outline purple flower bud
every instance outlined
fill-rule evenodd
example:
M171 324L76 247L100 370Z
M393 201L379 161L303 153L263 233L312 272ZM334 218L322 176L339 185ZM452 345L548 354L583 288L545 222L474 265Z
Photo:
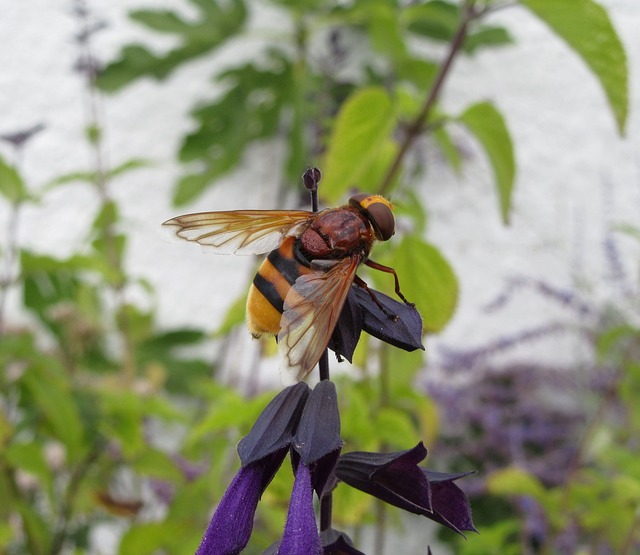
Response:
M303 184L306 189L310 191L316 191L319 183L321 179L322 175L320 171L316 166L312 168L308 168L302 175Z
M301 382L282 390L267 406L260 415L249 433L238 443L238 453L243 465L247 465L259 460L276 451L288 448L297 427L306 401L311 390L305 383Z
M292 445L292 459L295 470L300 463L306 465L311 471L313 487L321 499L326 484L333 472L339 456L342 445L342 441L340 437L340 422L335 385L326 379L315 386L306 403Z

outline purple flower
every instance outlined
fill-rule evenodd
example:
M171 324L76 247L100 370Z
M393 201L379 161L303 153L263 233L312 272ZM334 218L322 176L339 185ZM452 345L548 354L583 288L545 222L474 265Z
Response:
M336 472L337 477L344 482L401 509L425 516L461 534L463 530L476 531L472 521L470 506L465 494L452 482L470 473L454 474L447 474L428 471L417 464L427 456L427 450L421 442L412 449L393 453L378 453L352 452L340 457Z
M225 493L213 516L195 555L234 555L240 553L248 543L252 531L254 517L259 499L281 465L289 449L306 400L309 396L310 389L306 384L300 383L285 389L276 396L263 411L247 436L242 439L238 446L238 453L243 464Z
M323 551L316 523L313 501L313 490L311 480L311 473L309 469L304 463L300 463L298 466L284 531L283 537L278 550L278 555L321 555Z
M195 555L235 555L241 552L248 543L252 530L254 517L258 502L264 490L263 484L269 482L284 458L286 451L271 456L270 464L264 464L255 463L241 468L225 493L213 516Z
M234 555L241 552L249 541L258 501L280 467L287 453L291 452L292 463L296 476L284 532L279 547L274 546L270 552L288 555L303 553L311 555L322 553L322 545L316 524L313 500L313 490L321 497L334 472L342 444L336 391L333 383L324 380L312 390L303 382L282 390L263 411L247 436L239 442L238 451L242 466L224 495L209 524L196 555Z
M333 383L325 380L316 385L305 405L291 449L292 462L296 473L295 481L283 537L277 555L289 555L322 553L322 546L316 525L313 503L313 489L321 499L327 484L332 476L339 457L342 444L340 436L340 425L336 391Z

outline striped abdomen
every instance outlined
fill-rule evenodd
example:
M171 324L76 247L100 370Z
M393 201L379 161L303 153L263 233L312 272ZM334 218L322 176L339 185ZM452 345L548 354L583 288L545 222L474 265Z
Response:
M280 328L280 322L283 309L284 300L292 285L300 275L310 273L311 270L297 261L293 252L296 237L287 237L279 248L271 252L261 265L254 279L249 291L247 301L247 325L254 336L265 334L277 335Z

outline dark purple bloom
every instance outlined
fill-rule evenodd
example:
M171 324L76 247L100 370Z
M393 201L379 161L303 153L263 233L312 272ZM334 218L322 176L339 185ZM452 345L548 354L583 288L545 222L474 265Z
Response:
M302 553L311 555L322 552L322 546L316 525L313 503L313 490L321 498L326 486L334 471L342 445L339 416L335 385L326 379L315 386L306 403L291 448L292 462L296 473L296 477L283 537L277 555L295 555Z
M274 452L288 449L298 426L303 409L311 391L308 385L301 382L295 385L286 388L275 397L263 411L249 433L238 443L238 454L243 465L247 465L253 462L260 460Z
M316 523L313 501L313 490L310 470L304 463L300 463L297 468L295 481L288 512L283 537L278 550L278 555L321 555L323 551Z
M243 465L224 495L213 516L196 555L233 555L241 552L248 543L252 530L254 517L259 499L279 468L286 455L290 450L296 477L283 537L279 548L273 547L271 553L292 554L303 553L311 555L322 553L322 546L316 525L313 498L314 488L320 496L333 475L342 444L335 386L330 381L323 381L312 390L304 383L299 383L280 392L263 411L249 433L238 444L238 453Z
M427 471L417 465L427 456L427 449L420 443L411 450L392 453L378 453L352 452L340 457L336 472L338 478L348 484L393 505L410 512L425 516L460 533L464 530L475 531L467 498L464 493L452 482L468 474L446 474Z
M340 424L336 389L332 382L325 380L316 385L306 403L292 445L292 460L295 470L301 462L311 470L312 484L319 498L321 498L327 482L332 475L340 454L342 443L340 436Z
M351 362L354 351L363 330L373 336L396 347L409 351L420 349L424 350L422 343L422 320L414 305L400 302L378 291L369 289L378 302L376 303L369 292L357 284L353 284L349 292L343 309L328 347L333 350L339 358L343 357ZM384 312L379 306L384 307Z
M226 491L209 524L196 555L233 555L241 552L248 543L252 530L254 517L259 499L281 465L288 451L301 416L305 401L309 396L310 388L303 382L285 389L276 396L263 411L247 436L242 439L238 446L238 452L243 465Z

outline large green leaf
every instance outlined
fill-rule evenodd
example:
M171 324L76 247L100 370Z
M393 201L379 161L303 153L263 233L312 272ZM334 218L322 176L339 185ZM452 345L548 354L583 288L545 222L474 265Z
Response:
M253 140L270 138L282 128L282 111L291 104L294 89L293 66L286 56L276 50L267 52L265 67L250 63L229 69L218 76L218 81L228 87L227 92L211 103L200 106L191 113L199 127L186 136L180 150L180 158L182 162L198 161L201 171L183 176L178 184L173 198L175 205L182 205L196 198L214 180L237 166L242 159L245 149Z
M395 268L400 277L402 291L406 298L415 304L423 319L423 326L427 332L437 332L443 329L453 315L457 304L458 294L458 283L455 274L447 261L436 247L415 236L406 236L394 252L391 265Z
M532 497L538 500L542 500L545 494L543 485L540 482L534 475L522 469L515 467L509 467L493 472L487 479L487 488L490 493L497 495L524 495Z
M124 46L119 58L108 65L98 78L98 85L105 91L113 92L144 76L148 76L160 80L165 78L181 65L215 49L242 29L247 13L246 6L242 0L234 0L227 2L192 0L201 16L193 21L186 21L173 12L161 10L157 11L147 10L132 11L131 18L152 30L175 35L179 43L177 47L164 54L157 55L145 47L137 44Z
M611 22L606 9L592 0L521 0L522 4L542 20L559 36L568 43L585 62L598 79L605 93L616 120L619 132L624 133L628 110L628 70L625 50Z
M77 460L81 453L82 447L84 430L77 404L68 382L57 374L57 370L36 365L29 369L23 378L23 383L29 392L34 402L41 414L45 424L50 432L64 444L71 460Z
M511 138L503 117L490 102L482 102L472 105L458 118L475 136L484 149L494 170L502 220L505 224L509 223L511 204L511 199L515 175L515 160Z
M326 157L323 165L324 174L320 189L321 196L334 203L341 198L349 188L358 186L366 190L368 183L361 183L361 178L376 164L381 150L388 141L395 119L391 101L386 91L378 87L370 87L358 91L347 100L339 112L328 146Z
M26 199L28 195L25 185L21 177L17 171L0 157L0 195L5 197L9 201L14 204L18 203Z

